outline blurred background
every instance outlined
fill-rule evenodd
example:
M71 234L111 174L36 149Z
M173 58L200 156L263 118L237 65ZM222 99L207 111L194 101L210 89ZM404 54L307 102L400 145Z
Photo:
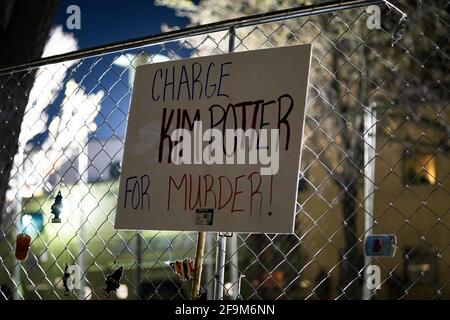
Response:
M379 1L209 0L70 1L4 0L0 5L0 142L2 149L0 157L0 299L103 299L104 278L120 266L125 266L120 288L111 299L190 299L190 282L182 282L166 262L194 257L197 234L192 232L116 231L113 226L127 117L135 68L142 64L228 53L230 37L234 37L235 52L307 43L313 43L313 53L302 158L299 173L295 234L234 234L228 238L223 293L227 299L450 299L449 94L449 2L442 0L426 1L392 1L395 6ZM363 254L364 237L371 234L396 234L398 243L394 257L370 259ZM207 235L202 287L212 300L217 244L215 232ZM81 285L69 296L64 296L63 275L66 264L79 266L82 274ZM16 237L21 232L33 237L28 259L21 262L14 257ZM381 267L380 288L370 290L364 283L365 271L370 264ZM59 190L63 197L62 224L51 223L51 207ZM58 60L31 61L63 54ZM215 28L197 27L216 22ZM237 29L235 34L227 28L232 25Z

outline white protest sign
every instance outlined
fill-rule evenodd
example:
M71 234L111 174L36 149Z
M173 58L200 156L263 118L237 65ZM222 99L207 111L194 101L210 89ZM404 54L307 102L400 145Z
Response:
M297 193L298 173L303 132L307 88L312 46L302 45L228 54L144 65L137 68L129 114L115 222L115 228L119 229L248 232L293 233Z

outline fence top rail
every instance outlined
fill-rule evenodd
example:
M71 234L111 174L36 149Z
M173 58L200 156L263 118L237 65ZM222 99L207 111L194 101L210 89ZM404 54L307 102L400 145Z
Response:
M379 4L384 4L385 0L342 0L338 1L331 1L323 3L301 6L293 8L241 17L212 23L203 25L195 26L177 30L109 44L52 56L39 59L11 66L0 68L0 76L17 72L24 71L50 64L90 57L151 45L175 41L185 38L215 32L227 30L231 27L244 27L288 19L316 15Z

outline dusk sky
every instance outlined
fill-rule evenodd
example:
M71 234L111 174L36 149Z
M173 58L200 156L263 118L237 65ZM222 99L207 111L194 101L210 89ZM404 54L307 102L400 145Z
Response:
M78 42L79 49L84 49L161 33L161 25L165 23L171 26L185 27L188 23L188 19L177 17L173 9L154 5L154 0L131 0L127 1L111 0L62 0L53 24L63 26L64 32L73 34ZM90 136L102 140L109 139L112 135L123 139L125 132L126 116L129 108L130 92L128 86L128 71L112 63L120 54L103 55L100 60L93 58L82 59L69 74L66 79L73 78L89 93L95 93L101 90L106 93L100 103L101 109L95 120L98 129ZM81 13L81 29L68 30L66 23L68 16L67 7L71 5L79 5ZM49 116L49 123L59 112L64 95L62 90L55 102L46 109ZM174 48L177 55L187 55L189 51L180 47L178 43L174 42L167 45L166 48ZM160 52L161 46L147 47L146 52L167 54L167 52ZM47 131L38 135L33 139L34 143L41 143L47 136ZM125 51L128 53L136 53L143 49Z
M184 18L177 17L172 9L160 6L155 6L152 0L129 0L125 1L115 0L62 0L58 12L55 18L55 24L64 25L69 15L66 12L67 7L71 5L78 5L81 10L81 30L69 30L65 27L64 31L69 31L73 33L78 40L80 49L92 47L119 41L122 41L145 36L160 33L161 31L161 24L166 23L171 26L176 25L182 27L186 25L188 20Z

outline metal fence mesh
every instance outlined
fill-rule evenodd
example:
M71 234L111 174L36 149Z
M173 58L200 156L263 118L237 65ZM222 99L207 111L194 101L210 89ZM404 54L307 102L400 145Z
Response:
M236 28L235 52L305 43L314 44L296 217L296 233L291 235L267 234L235 234L227 239L224 292L225 299L235 299L238 279L243 275L240 295L245 299L361 299L365 296L374 299L450 299L449 138L449 58L448 53L449 1L404 1L397 5L409 16L401 40L393 44L391 40L401 33L400 12L388 5L381 5L381 29L370 29L367 24L372 15L363 7L298 17L295 10L276 21L265 23L255 20L250 25ZM136 48L5 73L0 75L1 126L8 127L17 120L17 101L27 101L17 154L5 155L14 162L1 220L0 249L0 297L13 299L103 299L104 277L119 266L124 266L122 285L114 298L171 299L189 299L190 283L181 281L165 262L195 256L196 232L116 231L113 226L124 137L134 69L139 64L228 52L229 32L220 31ZM398 246L395 257L366 259L363 253L364 238L368 232L397 234ZM212 299L217 244L215 233L207 235L202 287ZM81 287L68 297L64 295L62 280L66 262L82 269ZM32 239L28 260L20 262L14 258L16 235L23 232L30 234ZM369 264L381 267L381 284L378 290L364 290L364 271ZM51 207L59 190L62 194L64 207L60 225L51 223ZM30 92L21 89L31 78L36 79ZM2 175L7 174L2 163Z

